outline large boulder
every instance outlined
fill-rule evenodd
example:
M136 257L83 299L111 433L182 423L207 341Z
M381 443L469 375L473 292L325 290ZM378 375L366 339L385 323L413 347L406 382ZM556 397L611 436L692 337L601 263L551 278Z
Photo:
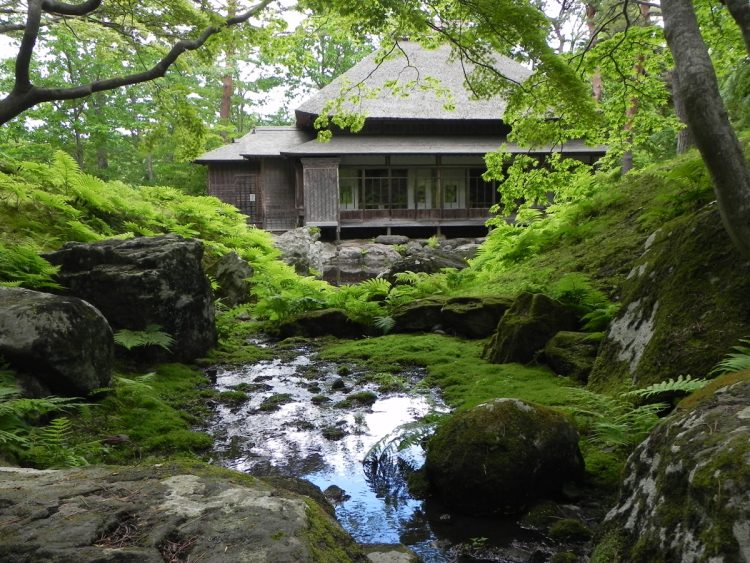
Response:
M582 332L560 331L551 338L544 347L541 359L558 375L568 376L584 384L586 383L595 361L601 339L600 335Z
M628 458L618 503L608 514L592 560L596 562L625 561L633 563L649 563L655 561L678 561L682 563L715 562L736 563L750 561L750 372L728 377L728 384L711 395L706 389L697 393L706 396L701 402L689 396L675 414L655 428L650 435Z
M275 330L282 338L295 337L312 338L331 335L340 338L358 338L371 332L369 326L350 319L342 309L330 308L310 311L285 319L278 324Z
M68 243L61 250L45 255L48 261L60 267L58 282L66 288L65 293L88 301L101 311L114 330L125 329L136 331L144 330L148 325L158 325L175 339L169 353L159 348L138 351L139 357L158 360L190 361L206 353L216 342L213 302L209 283L202 269L203 244L197 240L168 235L156 237L145 237L123 240L108 240L90 244Z
M401 306L393 313L392 317L395 323L393 332L429 332L438 327L442 328L442 311L445 301L437 298L429 298L415 300Z
M485 356L491 363L508 363L512 362L527 363L533 360L536 353L543 348L550 338L560 331L575 331L579 325L578 312L562 303L543 294L534 294L525 292L520 294L503 316L491 341L485 351Z
M684 374L702 375L708 372L739 339L749 334L750 304L750 262L738 252L725 232L716 205L712 204L695 213L679 217L652 234L645 242L642 256L636 261L621 290L621 309L606 335L590 377L590 385L595 389L615 389L627 382L637 387L642 387Z
M98 310L88 303L78 298L58 296L19 288L0 287L0 356L6 359L16 370L30 375L55 394L73 396L86 395L95 389L108 386L110 382L113 360L113 343L112 332L106 320Z
M584 468L583 459L578 446L578 435L572 424L561 414L553 410L514 399L495 399L464 412L453 415L446 423L440 426L428 445L425 470L431 488L448 507L470 514L508 514L521 512L533 500L557 493L566 482L581 478Z
M467 338L485 338L494 332L500 320L512 304L511 299L503 297L487 297L483 298L469 297L454 297L447 300L441 312L442 324L446 331Z
M280 251L282 260L294 268L299 275L308 275L313 271L322 273L324 269L324 245L319 241L320 235L319 230L306 227L300 227L286 232L275 237L274 244Z
M0 542L0 559L5 563L25 563L39 561L54 563L120 563L124 562L159 563L166 561L200 561L206 563L278 561L312 562L323 561L368 561L361 549L324 509L310 498L227 470L192 468L189 472L180 466L159 465L150 467L94 467L60 471L39 471L0 467L0 521L4 522Z
M249 302L251 285L250 279L254 272L253 268L235 252L230 252L222 256L207 268L207 273L215 279L218 285L216 295L227 307L232 307Z

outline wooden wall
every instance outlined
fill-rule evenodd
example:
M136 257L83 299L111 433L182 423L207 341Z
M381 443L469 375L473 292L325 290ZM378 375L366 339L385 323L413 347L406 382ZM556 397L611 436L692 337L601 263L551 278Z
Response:
M339 209L338 179L338 172L339 158L307 158L302 160L303 173L305 225L316 226L337 226Z
M236 207L244 214L248 216L248 222L261 226L263 221L263 211L261 203L263 195L260 180L260 168L259 163L248 161L242 162L232 162L210 163L208 177L208 194Z
M294 164L286 158L269 158L262 159L262 182L264 221L264 229L272 231L285 231L297 227L297 219L298 213L295 198L295 171Z

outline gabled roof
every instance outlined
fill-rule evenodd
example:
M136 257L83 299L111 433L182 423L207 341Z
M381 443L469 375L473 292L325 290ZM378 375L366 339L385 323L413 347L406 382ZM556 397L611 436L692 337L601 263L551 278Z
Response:
M349 101L344 104L345 109L361 113L370 119L502 119L507 103L498 97L487 100L475 100L465 86L465 74L471 71L472 65L452 57L450 45L443 45L433 49L427 49L415 42L402 42L379 66L376 61L377 52L371 54L318 92L296 110L298 119L306 114L312 116L320 115L327 101L341 95L343 89L362 84L362 97L356 106ZM497 55L495 67L500 73L520 83L531 75L531 70L504 56ZM386 86L387 82L397 80L399 88L404 90L403 94L394 92ZM435 88L427 87L434 79L438 81ZM366 93L378 90L374 97L367 97ZM440 90L450 92L450 96L441 95ZM455 106L453 110L445 108L449 103ZM356 87L348 95L357 93Z
M415 136L404 136L388 135L376 136L354 135L335 135L329 142L323 143L313 140L282 151L282 154L296 157L313 156L376 155L376 154L429 155L441 154L446 155L481 155L498 150L505 143L505 151L512 153L546 153L552 151L572 154L581 153L592 154L590 153L602 154L607 151L604 146L588 147L582 141L574 140L554 147L546 146L530 149L507 142L505 137L495 136L453 136L449 135Z
M208 152L193 161L199 163L243 161L243 155L256 156L281 156L282 152L297 145L310 141L315 135L293 127L283 126L265 126L254 128L251 132L231 143Z

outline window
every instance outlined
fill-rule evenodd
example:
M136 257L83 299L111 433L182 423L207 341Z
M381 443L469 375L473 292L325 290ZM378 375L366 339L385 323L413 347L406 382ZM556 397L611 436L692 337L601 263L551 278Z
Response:
M364 203L364 209L386 209L388 206L388 169L382 168L380 169L364 169L362 172L362 200Z
M339 190L339 204L341 209L346 210L351 210L358 209L360 176L359 175L359 170L353 169L343 169L340 171Z
M418 209L431 209L437 206L437 169L433 168L418 168L414 170L414 206Z
M460 168L445 168L441 170L441 176L443 196L443 207L446 209L455 209L464 207L465 197L466 173L466 169Z
M497 185L495 181L488 182L483 179L482 175L484 171L480 168L471 168L468 173L469 199L469 208L489 208L497 202Z

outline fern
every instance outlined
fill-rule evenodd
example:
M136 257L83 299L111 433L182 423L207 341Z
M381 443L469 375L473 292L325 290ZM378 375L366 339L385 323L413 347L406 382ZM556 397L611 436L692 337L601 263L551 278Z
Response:
M53 288L60 288L59 284L54 281L54 277L60 268L52 265L40 256L34 248L26 245L6 246L0 241L0 280L4 285L21 286L32 289Z
M741 371L746 369L750 369L750 338L740 338L738 344L732 347L733 352L726 355L724 359L719 362L708 374L713 377L725 374Z
M662 396L666 395L673 396L683 396L702 388L708 383L708 380L699 378L693 378L689 375L685 376L681 375L676 379L670 378L669 380L654 384L647 387L630 391L624 395L629 396L647 399L656 396Z
M387 280L383 278L373 278L362 281L359 285L367 299L371 300L374 298L387 296L391 287L391 283Z
M115 343L129 350L137 347L156 346L168 351L170 350L170 346L174 343L173 337L167 333L162 331L160 325L151 324L141 331L134 331L127 329L122 329L114 333L114 339Z
M32 444L25 456L27 462L40 467L54 467L54 468L83 466L88 464L85 458L77 454L70 444L72 437L72 423L67 417L59 417L54 419L46 426L33 433Z
M86 461L79 457L68 447L67 442L71 435L70 421L63 417L58 417L47 426L39 428L34 425L51 413L68 411L83 406L74 398L50 397L38 399L20 397L20 391L13 381L13 374L0 361L0 456L41 467L80 465Z
M395 326L395 320L390 316L380 316L375 318L373 325L378 329L384 334L388 334Z
M669 407L663 403L658 403L636 406L624 396L613 397L596 393L582 389L574 390L578 404L570 410L587 442L598 448L609 450L628 450L642 441L659 421L659 414Z

